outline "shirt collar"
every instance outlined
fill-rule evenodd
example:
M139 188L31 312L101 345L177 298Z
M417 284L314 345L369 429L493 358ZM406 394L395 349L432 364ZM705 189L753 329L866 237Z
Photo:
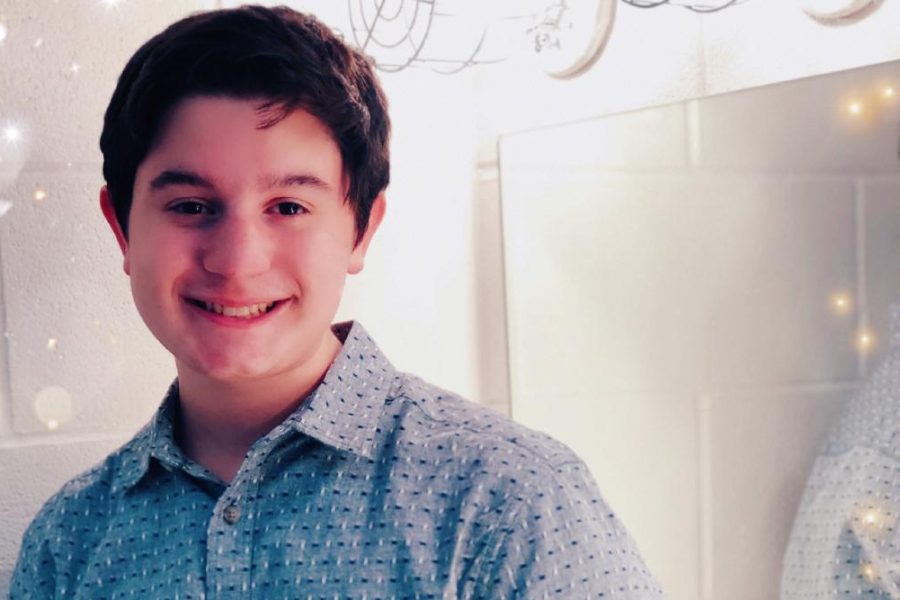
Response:
M376 429L396 371L361 325L351 321L334 325L332 329L342 343L341 349L321 383L287 419L271 431L264 439L275 441L292 431L300 432L336 449L348 451L366 458L371 458L374 450ZM184 468L187 461L175 442L174 418L179 396L177 379L170 387L154 417L121 452L114 488L129 488L136 484L149 470L151 456L171 468Z
M371 458L373 454L377 425L384 408L396 371L361 325L355 322L346 322L334 326L333 331L343 342L343 346L319 386L283 424L335 448L352 452L366 458ZM278 428L269 435L277 435Z

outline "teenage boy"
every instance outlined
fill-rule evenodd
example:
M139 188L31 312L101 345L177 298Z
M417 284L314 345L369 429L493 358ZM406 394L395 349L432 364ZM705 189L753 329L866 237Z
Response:
M100 192L100 205L121 249L137 308L150 330L175 357L178 376L155 417L136 437L94 469L71 481L45 505L26 533L11 587L12 598L656 598L661 594L624 529L604 503L583 463L561 444L394 369L358 323L331 325L347 274L360 271L369 244L385 213L389 128L385 99L369 62L313 18L284 8L247 7L199 14L177 22L142 46L127 64L107 110L101 139L106 185Z

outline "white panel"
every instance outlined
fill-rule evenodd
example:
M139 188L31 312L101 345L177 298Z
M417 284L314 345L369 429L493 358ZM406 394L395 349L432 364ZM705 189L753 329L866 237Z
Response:
M558 80L544 75L539 68L524 62L509 62L495 68L487 67L479 75L479 104L482 130L485 136L495 132L507 132L543 125L570 121L703 95L702 19L688 10L637 10L622 4L618 8L612 32L602 55L586 73L569 80Z
M563 393L530 394L526 392L514 398L514 418L530 427L544 431L569 445L589 466L603 494L635 540L651 572L657 577L669 600L696 600L698 596L699 547L697 447L698 437L695 403L691 397L674 395L604 395L599 393L571 395Z
M496 170L492 175L479 181L476 188L477 203L473 212L474 240L474 256L478 258L471 264L476 280L475 288L478 301L476 307L476 320L477 344L473 352L477 354L478 379L480 383L478 400L495 407L508 416L510 409L505 296L502 245L499 234L501 230L500 184Z
M806 480L820 444L837 417L841 407L853 392L852 387L803 391L757 391L735 392L707 397L701 407L704 462L707 466L703 482L705 496L704 538L709 545L704 554L710 562L704 565L705 590L702 600L771 600L778 597L782 559Z
M122 437L107 440L43 446L0 448L0 512L3 516L0 526L0 596L5 598L8 592L9 581L18 554L22 536L31 520L46 500L60 488L62 484L99 461L108 453L124 442Z
M895 2L879 2L880 8L861 19L829 26L811 19L801 10L800 3L786 0L756 0L708 16L704 21L703 34L707 93L716 93L900 58L900 39L895 35L900 21L900 5Z
M151 416L174 376L174 364L168 354L157 344L140 320L131 301L128 279L123 272L121 254L101 215L98 201L99 175L53 173L48 175L28 174L20 178L9 197L16 199L13 207L0 221L0 241L2 248L3 287L9 349L14 430L21 433L47 431L47 424L39 420L35 410L38 394L50 386L65 388L71 399L72 420L61 424L60 431L76 430L93 431L137 428ZM38 202L32 195L39 186L48 194Z
M8 121L21 123L32 146L33 164L101 161L98 143L105 109L122 68L139 45L177 19L215 4L210 0L191 0L160 2L123 1L112 7L101 0L67 1L38 0L26 2L4 2L1 11L8 33L0 49L0 125ZM73 63L79 66L77 73L72 70Z
M501 137L500 150L504 169L544 169L589 166L595 168L638 170L687 167L688 161L686 145L686 107L682 103L653 109L621 114L611 118L596 119Z
M867 284L867 299L869 320L876 342L869 364L874 366L886 353L890 331L890 305L900 301L900 227L900 176L869 181L862 187L865 206L865 264Z
M829 297L834 290L855 289L855 216L852 184L838 180L786 179L734 175L708 176L696 174L604 174L581 170L526 174L503 171L503 191L512 392L513 399L536 393L592 393L617 390L666 391L713 385L757 385L855 378L854 319L836 317L828 310Z
M897 132L900 127L900 62L872 67L703 99L698 105L698 141L700 167L743 169L766 172L805 173L826 172L830 174L887 172L893 175L897 170ZM850 110L858 106L858 114Z

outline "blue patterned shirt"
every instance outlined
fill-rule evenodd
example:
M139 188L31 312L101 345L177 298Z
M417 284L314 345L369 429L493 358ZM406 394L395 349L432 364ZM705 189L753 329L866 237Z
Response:
M883 361L858 392L849 400L814 464L805 489L784 558L781 593L782 600L826 600L863 597L871 600L900 598L900 304L891 307L890 349Z
M11 598L169 598L174 599L281 598L338 599L660 598L661 593L622 526L602 500L585 465L564 445L394 369L358 323L334 327L344 346L322 382L291 416L252 446L233 481L226 484L208 470L185 457L173 439L179 398L176 381L152 422L97 467L69 482L44 506L26 532L11 587Z

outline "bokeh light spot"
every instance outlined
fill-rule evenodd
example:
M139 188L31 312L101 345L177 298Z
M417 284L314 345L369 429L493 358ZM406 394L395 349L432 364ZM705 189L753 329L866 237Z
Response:
M49 386L39 391L35 398L34 405L34 411L38 420L51 430L55 430L59 428L71 419L73 410L71 397L67 390L58 386Z

